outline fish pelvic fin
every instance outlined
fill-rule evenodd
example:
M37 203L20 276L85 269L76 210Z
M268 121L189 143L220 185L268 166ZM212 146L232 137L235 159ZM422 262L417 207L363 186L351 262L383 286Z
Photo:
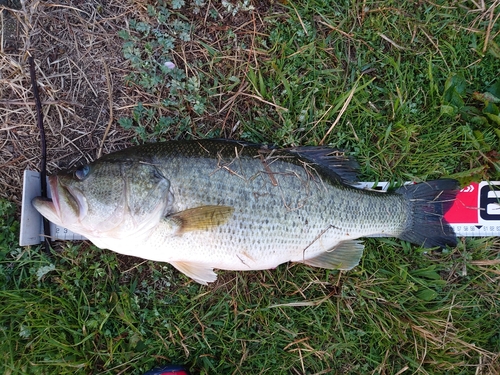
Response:
M178 270L198 283L206 286L209 282L213 282L217 279L217 275L212 268L208 266L190 262L185 262L178 261L174 262L169 263Z
M404 196L409 206L409 214L403 230L397 237L426 248L453 246L457 246L457 237L452 227L448 224L444 218L445 213L451 208L458 192L459 186L458 181L451 179L441 179L421 183L413 185L405 185L395 191Z
M207 230L225 224L233 214L235 208L227 206L207 205L181 211L166 217L166 221L172 221L179 228L176 234L181 235L186 232L200 230Z
M361 241L350 240L348 241L344 241L339 244L328 251L320 254L312 258L303 260L303 263L311 266L328 269L349 270L358 265L363 253L364 245Z

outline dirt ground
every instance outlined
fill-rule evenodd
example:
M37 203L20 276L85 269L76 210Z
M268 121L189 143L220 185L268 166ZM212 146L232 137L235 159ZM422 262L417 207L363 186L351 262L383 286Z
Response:
M8 38L2 38L3 43L0 58L0 143L0 195L19 204L21 196L22 174L24 169L38 170L40 163L40 133L37 127L35 103L30 82L29 66L27 60L29 55L34 57L38 84L42 102L43 119L46 134L49 171L55 171L59 165L93 159L102 139L110 117L109 101L111 96L114 112L118 116L120 109L128 104L122 77L126 67L121 51L121 42L116 34L119 29L125 27L127 8L112 0L105 8L93 1L73 1L45 4L36 1L26 5L24 10L5 10L3 14L11 19L14 25ZM127 137L113 123L108 135L112 142L104 142L104 152L125 146ZM108 90L109 84L112 89L111 94Z
M115 0L27 1L23 4L17 0L0 0L0 196L20 205L23 169L40 170L40 132L37 126L36 106L30 81L28 57L33 55L38 85L40 92L47 145L47 169L49 173L65 167L94 160L101 150L103 154L129 146L132 135L117 124L119 117L127 116L138 101L153 102L160 99L149 96L137 87L125 84L125 77L130 68L122 53L122 41L117 33L128 28L128 19L146 17L147 1L132 0L126 1ZM210 23L203 14L192 15L193 19L193 32L198 32L216 44L219 40L217 34L231 27L250 38L255 34L259 20L230 17ZM229 120L230 107L238 103L235 93L222 92L217 97L219 110L210 120L214 126L223 126ZM197 53L204 57L200 48L196 48L196 38L192 38L193 42L181 47L180 60L175 62L179 67ZM250 58L258 60L248 54L244 56L233 56L236 61L246 61ZM242 97L240 102L248 106L252 104L248 97Z

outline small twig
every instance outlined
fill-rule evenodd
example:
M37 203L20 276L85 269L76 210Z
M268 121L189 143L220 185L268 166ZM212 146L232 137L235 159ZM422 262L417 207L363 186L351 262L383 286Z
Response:
M41 105L57 105L76 106L82 108L84 107L84 105L80 103L61 100L46 100L41 102ZM12 100L0 100L0 105L13 105L18 106L35 105L36 107L36 101L32 101Z
M105 68L108 94L109 110L109 120L102 139L98 152L97 157L100 158L102 154L102 150L106 139L110 129L113 122L113 107L112 92L111 79L109 69L104 59L102 61Z
M487 51L488 45L490 38L491 31L494 25L498 19L500 15L500 12L495 19L495 21L493 21L493 15L494 17L495 10L498 5L497 3L500 3L499 1L496 1L496 2L492 4L488 11L490 12L490 14L488 26L486 31L485 40L483 48L483 54Z
M293 5L293 4L290 3L290 4L294 10L296 14L301 25L304 32L307 36L309 35L307 30L300 16L300 15L297 10Z
M386 36L385 34L378 32L377 34L383 39L390 43L391 44L398 49L404 50L408 49L398 44Z
M319 20L321 19L316 19L316 22L325 26L329 28L333 31L337 32L351 40L359 42L365 45L370 51L374 50L368 43L363 40L359 40L354 38L353 34L347 33L340 29L335 27L327 22L326 21L328 20L321 15L320 16L324 21Z
M317 22L325 26L326 26L332 30L335 31L348 38L351 39L353 38L353 35L345 32L343 30L339 29L328 23L320 20L317 20Z
M264 103L272 106L285 112L288 112L288 109L271 102L268 101L256 95L241 92L238 94L250 97L258 100Z
M337 124L340 120L343 114L346 110L356 90L358 85L358 81L357 81L351 90L345 102L335 120L319 143L319 145L323 145L324 142L333 129Z
M449 69L449 67L444 56L438 46L433 40L431 36L426 32L424 28L420 28L423 33L434 47L435 47L437 51L440 55L448 69Z
M43 125L43 119L41 103L36 78L34 60L32 56L28 56L28 60L30 71L31 84L36 105L37 125L39 129L40 133L41 156L40 171L40 178L41 194L42 198L47 198L46 164L46 144L45 133ZM43 218L44 249L46 253L50 253L50 225L48 220L44 217Z
M245 90L248 85L248 82L244 81L240 84L240 86L237 92L235 92L228 100L227 99L225 104L218 112L219 114L226 110L229 106L232 106L237 97Z

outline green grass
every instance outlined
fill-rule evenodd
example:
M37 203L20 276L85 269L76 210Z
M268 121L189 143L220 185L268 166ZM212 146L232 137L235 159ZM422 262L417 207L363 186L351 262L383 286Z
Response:
M0 293L0 298L7 302L1 307L2 363L6 374L87 373L139 373L164 362L186 363L197 373L345 373L396 372L406 368L412 373L439 373L462 374L474 373L480 364L484 362L483 373L495 373L499 368L495 358L500 348L500 312L498 308L498 269L480 265L475 260L496 259L500 245L487 239L469 241L475 250L472 254L461 247L453 252L425 255L391 240L369 240L369 249L360 266L347 274L329 273L298 265L284 265L275 270L249 273L223 272L215 286L205 287L195 284L169 267L150 262L142 263L91 247L69 246L48 258L34 249L16 250L5 255L1 270L6 282Z
M339 273L288 264L263 272L220 272L219 281L208 287L197 285L167 265L124 257L86 245L67 244L47 257L36 248L18 248L12 209L2 202L0 229L0 372L7 374L139 374L161 363L184 363L196 374L500 374L500 242L496 239L466 239L453 250L428 252L392 239L368 239L362 263L351 272ZM360 161L363 179L399 181L453 176L463 183L483 179L500 180L497 149L500 142L498 114L499 81L498 23L491 26L492 37L483 53L490 16L472 7L472 3L368 1L360 3L344 1L306 0L277 2L267 10L226 9L176 2L180 9L150 7L141 21L122 33L125 56L131 61L130 84L157 101L140 105L119 124L133 131L136 141L223 136L288 146L324 143L346 149ZM190 26L190 42L201 49L203 58L183 61L189 69L166 71L160 66L187 41L183 30ZM220 19L242 23L238 17L249 20L258 13L263 28L252 34L238 34L239 28L223 28ZM220 26L217 36L206 34L205 13L210 26ZM157 38L170 34L171 44ZM259 59L248 58L251 49ZM348 107L342 109L354 89ZM201 16L191 11L200 6Z

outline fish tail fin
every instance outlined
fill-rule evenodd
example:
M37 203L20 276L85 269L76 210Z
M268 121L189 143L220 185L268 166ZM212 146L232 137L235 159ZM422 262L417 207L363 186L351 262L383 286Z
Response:
M459 186L457 181L452 179L441 179L421 183L413 185L404 185L395 192L404 196L408 202L409 208L409 215L402 233L397 237L416 244L426 248L452 246L456 246L457 242L457 237L452 227L448 224L444 218L445 214L452 205L458 192Z

